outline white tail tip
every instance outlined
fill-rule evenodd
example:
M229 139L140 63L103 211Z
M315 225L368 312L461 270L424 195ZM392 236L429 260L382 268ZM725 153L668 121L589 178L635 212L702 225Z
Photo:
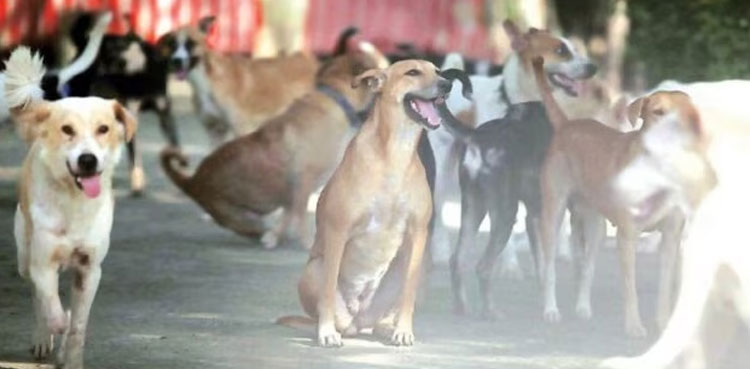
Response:
M4 94L6 103L9 108L14 108L18 107L25 108L30 102L42 100L44 95L41 85L42 79L46 71L40 53L32 53L28 47L22 46L12 52L11 56L5 63L6 67L5 76L5 89Z

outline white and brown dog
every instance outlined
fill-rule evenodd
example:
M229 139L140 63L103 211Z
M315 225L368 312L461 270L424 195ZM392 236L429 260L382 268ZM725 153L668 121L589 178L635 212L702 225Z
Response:
M83 349L89 312L101 277L101 264L109 248L114 205L111 178L124 142L133 138L137 125L136 119L116 101L97 98L67 98L53 102L42 100L39 83L45 72L41 58L37 55L33 56L28 48L18 48L7 62L5 96L13 118L31 145L23 166L19 189L19 203L16 211L14 232L18 254L18 269L21 276L31 281L36 320L32 338L32 353L39 360L52 353L54 335L63 335L58 359L63 369L83 368ZM66 315L61 304L58 292L58 270L70 268L75 272L71 296L71 311Z

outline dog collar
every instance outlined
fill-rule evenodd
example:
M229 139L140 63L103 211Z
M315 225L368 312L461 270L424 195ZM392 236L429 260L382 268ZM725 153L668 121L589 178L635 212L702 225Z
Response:
M358 113L342 94L331 87L327 85L321 84L316 85L316 90L324 94L336 102L339 107L343 110L348 120L351 127L358 128L362 125L363 121Z

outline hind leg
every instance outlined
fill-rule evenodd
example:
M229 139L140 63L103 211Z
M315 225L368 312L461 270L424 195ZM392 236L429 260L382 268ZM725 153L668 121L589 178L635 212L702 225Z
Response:
M304 269L303 274L298 284L298 293L303 310L310 316L317 319L319 314L317 309L323 285L324 269L322 258L314 258L309 261ZM337 288L335 296L335 327L338 332L345 332L352 327L353 317L348 310L343 297Z
M558 322L561 318L556 299L556 273L555 266L557 246L559 235L559 229L565 210L570 189L565 182L565 178L555 172L566 168L561 166L547 165L541 181L542 194L540 228L541 232L540 274L544 297L544 319L549 322Z
M476 268L479 283L482 306L481 316L485 319L497 319L500 315L494 304L491 282L495 263L498 257L506 247L515 221L518 208L518 200L510 196L509 193L501 193L498 199L494 199L498 206L489 210L491 224L491 231L487 247Z
M269 229L267 216L256 213L248 209L243 208L230 203L224 203L222 204L216 204L210 208L206 209L218 224L235 232L246 237L257 238Z
M171 104L166 96L158 96L155 100L156 109L162 133L166 138L169 145L176 148L180 147L179 138L174 119L171 110Z
M476 243L476 235L481 222L486 213L486 206L477 187L472 185L469 191L462 191L461 208L461 223L457 245L450 260L451 279L454 301L454 313L462 315L467 313L467 298L463 279L468 268L467 253L469 247L473 247Z

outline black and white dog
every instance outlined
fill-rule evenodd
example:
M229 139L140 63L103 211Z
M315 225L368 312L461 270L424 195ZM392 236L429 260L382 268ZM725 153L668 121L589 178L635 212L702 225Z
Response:
M144 110L152 110L157 113L162 131L170 145L179 147L179 139L167 92L168 72L168 59L158 52L157 46L150 44L134 33L132 29L124 35L105 35L98 57L88 69L71 80L66 89L68 96L96 96L116 99L134 113ZM140 156L135 138L127 145L131 170L130 177L131 189L134 194L140 193L146 184ZM82 16L74 24L71 37L78 48L87 42L86 32L93 20L92 16Z

